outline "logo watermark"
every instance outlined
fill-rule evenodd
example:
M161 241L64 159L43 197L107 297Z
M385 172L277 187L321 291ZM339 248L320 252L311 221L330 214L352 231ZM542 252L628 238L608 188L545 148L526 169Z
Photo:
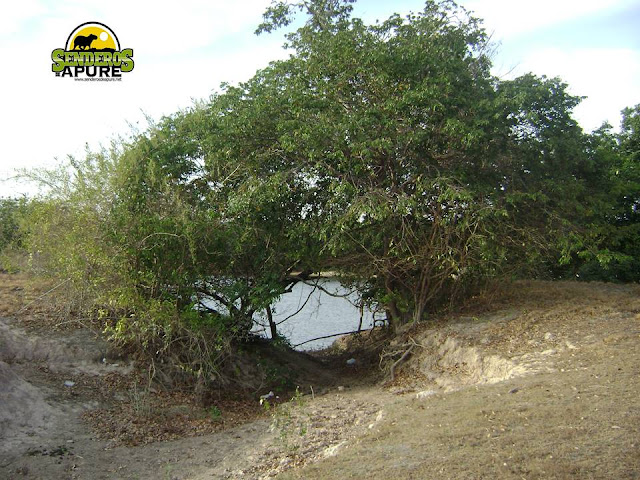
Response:
M54 49L51 56L53 62L52 69L56 77L66 77L73 78L77 81L121 81L123 73L131 72L134 68L133 49L129 48L122 48L115 33L107 25L97 22L87 22L75 28L66 40L65 48Z

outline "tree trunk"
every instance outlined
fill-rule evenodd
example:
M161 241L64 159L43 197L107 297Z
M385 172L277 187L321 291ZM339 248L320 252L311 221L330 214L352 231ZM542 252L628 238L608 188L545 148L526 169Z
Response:
M271 336L272 339L276 339L278 337L277 328L275 323L273 320L272 311L269 305L266 308L267 319L268 319Z
M391 329L391 330L395 332L398 325L400 325L403 321L402 314L398 308L396 304L395 300L392 299L385 303L385 310L387 318L387 323ZM392 281L389 276L385 276L385 290L389 297L393 298L395 292L392 286Z

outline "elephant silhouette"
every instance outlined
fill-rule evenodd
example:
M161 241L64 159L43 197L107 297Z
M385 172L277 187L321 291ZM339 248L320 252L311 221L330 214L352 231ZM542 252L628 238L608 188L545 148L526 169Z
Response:
M79 35L75 37L73 50L78 49L87 50L85 49L90 48L91 43L98 38L95 34L91 34L87 36L83 36Z

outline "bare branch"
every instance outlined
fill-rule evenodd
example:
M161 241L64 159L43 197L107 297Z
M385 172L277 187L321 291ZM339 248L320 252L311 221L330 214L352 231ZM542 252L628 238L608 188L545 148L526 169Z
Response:
M367 330L362 330L358 331L353 331L334 334L317 337L300 343L295 345L293 345L293 348L318 340L330 338L334 337L359 333L360 333Z

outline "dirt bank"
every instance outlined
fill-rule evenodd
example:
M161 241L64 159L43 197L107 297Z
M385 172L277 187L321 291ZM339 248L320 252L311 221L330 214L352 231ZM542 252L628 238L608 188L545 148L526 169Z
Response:
M640 384L640 288L597 284L526 282L507 287L488 304L479 302L465 313L407 330L381 353L388 380L393 366L393 382L371 385L361 381L366 361L356 356L356 365L334 372L336 384L325 392L305 388L290 402L259 415L245 415L209 434L206 425L226 421L179 397L164 400L176 403L162 406L162 419L169 430L182 423L191 431L176 431L168 440L131 447L100 434L91 418L111 405L126 405L141 416L158 414L157 407L139 395L129 381L131 365L124 360L110 357L103 342L86 329L49 332L32 328L34 321L14 316L6 305L0 323L0 478L138 479L293 478L515 478L640 478ZM13 297L13 312L28 301L13 279L0 278L0 296L5 304ZM135 415L103 424L103 429L137 429Z
M495 310L481 315L460 317L444 325L425 327L407 333L395 343L400 351L415 343L415 354L401 367L397 381L386 391L399 393L381 407L381 421L365 435L345 444L338 454L281 475L282 479L379 478L417 479L422 478L466 479L470 478L557 479L573 478L640 479L640 350L640 292L639 288L597 284L556 284L529 282L520 284L496 302Z

